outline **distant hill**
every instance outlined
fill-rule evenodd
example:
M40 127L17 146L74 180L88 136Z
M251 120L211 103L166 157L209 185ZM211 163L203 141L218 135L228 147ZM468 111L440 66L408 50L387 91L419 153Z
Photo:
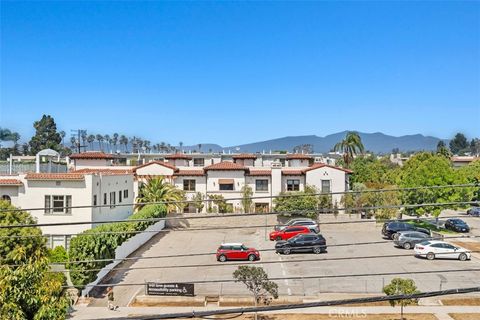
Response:
M325 153L330 151L336 143L343 139L348 131L344 131L322 137L313 135L303 136L292 136L252 143L223 148L223 150L231 150L232 152L238 149L241 152L268 152L271 150L286 150L291 152L294 147L303 144L309 144L313 145L314 152L321 153ZM401 151L410 151L435 150L438 143L441 139L429 136L424 136L420 134L400 136L398 137L387 135L379 132L373 133L366 133L358 132L366 149L376 153L390 153L392 149L397 148Z

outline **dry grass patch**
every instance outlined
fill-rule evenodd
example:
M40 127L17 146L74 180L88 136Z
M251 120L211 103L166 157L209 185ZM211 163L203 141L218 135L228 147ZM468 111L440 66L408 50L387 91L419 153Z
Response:
M366 315L360 314L357 316L352 315L341 317L339 315L317 314L271 314L265 315L259 314L258 317L259 320L318 320L351 319L376 320L400 320L400 314L370 314ZM404 314L404 319L409 320L439 320L432 314ZM241 320L253 320L254 318L253 313L248 315L243 315L234 319ZM228 318L236 315L224 315L218 316L219 319L224 318ZM469 318L459 320L471 320ZM478 318L471 318L474 319L478 320Z
M480 306L480 297L474 297L470 298L458 298L442 299L441 301L443 305L450 306Z
M454 241L455 244L464 248L468 250L475 251L480 251L480 242L468 242Z
M462 314L455 313L451 313L449 314L453 319L458 320L476 320L480 319L480 313L464 313L466 314L460 313Z

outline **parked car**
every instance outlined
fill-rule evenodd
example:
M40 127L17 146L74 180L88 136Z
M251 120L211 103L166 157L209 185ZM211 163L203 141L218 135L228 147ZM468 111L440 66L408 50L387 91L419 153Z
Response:
M428 229L422 228L417 227L409 223L398 221L390 221L392 222L388 222L384 223L382 230L382 234L388 238L390 239L394 239L395 235L399 232L404 231L414 231L421 232L425 234L430 235L430 231Z
M445 259L457 259L463 261L468 260L472 257L470 251L466 250L465 248L459 247L444 241L428 240L415 245L414 251L416 256L426 257L428 260L432 260L436 258Z
M282 230L289 226L307 226L312 232L319 233L320 229L318 223L311 219L307 218L295 218L297 219L292 219L288 221L285 225L281 226L277 226L276 225L275 230Z
M216 257L218 261L223 262L230 260L246 260L251 261L260 260L260 254L258 250L254 248L249 248L241 243L223 243L217 250Z
M467 223L460 219L456 218L450 218L452 219L447 219L445 223L445 228L451 230L458 232L469 232L470 230L470 228Z
M430 239L430 236L424 233L416 231L401 231L397 233L399 237L395 237L394 242L395 246L401 247L408 250L408 249L412 249L415 245L424 241Z
M480 217L480 207L473 207L467 210L467 215L468 215L476 217Z
M308 234L300 234L286 241L279 241L275 244L275 248L277 253L288 254L295 252L313 252L317 254L321 253L326 251L326 239L320 234L310 233Z
M270 240L287 240L299 234L304 234L311 233L309 227L303 226L289 226L285 228L286 229L271 232L269 236L270 236Z

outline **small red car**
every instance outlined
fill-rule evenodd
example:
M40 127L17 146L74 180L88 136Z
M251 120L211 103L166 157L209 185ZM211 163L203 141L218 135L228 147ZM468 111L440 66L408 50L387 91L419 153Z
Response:
M223 262L230 260L246 260L251 261L260 260L260 254L258 250L254 248L247 248L244 244L240 243L223 243L217 250L216 257L218 261Z
M304 226L289 226L282 230L274 231L270 233L270 239L271 241L278 240L287 240L299 234L311 233L311 231L308 227Z

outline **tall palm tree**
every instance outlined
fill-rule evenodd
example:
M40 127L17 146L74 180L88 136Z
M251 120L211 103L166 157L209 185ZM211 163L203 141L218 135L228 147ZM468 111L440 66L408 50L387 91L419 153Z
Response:
M183 150L183 143L181 140L179 143L179 147L182 152Z
M354 158L358 154L362 154L364 151L364 147L360 137L357 132L348 132L343 140L337 143L334 147L334 151L339 151L343 153L343 157L346 167L349 167Z
M66 135L65 131L60 131L59 133L62 140L62 145L64 145L64 139Z
M103 150L103 145L102 143L104 139L103 135L99 134L96 135L96 139L98 142L99 148L102 152Z
M93 149L93 143L95 140L95 136L92 134L90 134L89 136L88 134L87 141L89 144L92 151Z
M110 152L111 146L111 139L110 135L106 134L104 136L105 141L107 145L107 148L106 148L108 152Z
M113 151L117 152L117 150L116 146L118 142L119 136L119 134L118 133L114 133L112 139L112 143L114 147L115 150Z
M82 130L81 133L81 138L83 145L85 151L86 149L87 139L88 137L87 132L86 130ZM80 141L78 141L78 144L80 144Z
M184 200L185 196L184 192L173 185L167 182L163 176L159 176L148 179L146 184L143 184L140 188L136 206L140 209L144 203L157 202L168 202L164 204L168 207L167 208L168 212L172 212L179 208L183 208L184 203L178 203L178 201Z
M124 145L124 151L127 152L128 152L128 144L129 140L128 139L125 135L121 135L119 139L119 143L122 145Z

